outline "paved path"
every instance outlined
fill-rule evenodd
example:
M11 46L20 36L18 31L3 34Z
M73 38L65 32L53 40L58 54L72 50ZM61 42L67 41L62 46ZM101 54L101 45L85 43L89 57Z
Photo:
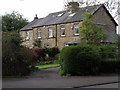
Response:
M3 79L3 88L65 88L80 87L90 85L94 85L103 83L107 83L118 82L118 75L101 76L75 76L63 77L58 74L58 68L50 68L52 69L47 69L39 71L33 73L29 76L26 78L11 78ZM119 86L115 84L115 87L118 88L117 86Z

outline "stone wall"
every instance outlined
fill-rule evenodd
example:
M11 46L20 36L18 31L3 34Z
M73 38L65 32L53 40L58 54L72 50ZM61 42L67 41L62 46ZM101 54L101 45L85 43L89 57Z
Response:
M74 35L74 31L73 28L74 24L79 24L79 22L74 22L72 23L60 24L56 25L46 26L33 28L33 30L28 30L29 33L30 31L30 39L27 41L23 42L23 45L25 45L29 47L32 47L32 45L34 41L36 38L36 32L39 28L41 31L41 37L40 39L41 43L41 47L44 48L46 44L49 47L53 47L57 46L60 49L62 49L67 41L68 42L75 40L80 40L80 35ZM95 22L103 24L105 24L105 29L109 30L113 30L116 34L116 26L113 22L108 14L102 6L93 16L92 18ZM64 25L65 29L65 36L61 36L60 33L60 26L63 25ZM49 37L48 34L48 28L51 27L53 31L53 37ZM24 31L21 31L20 34L23 35Z

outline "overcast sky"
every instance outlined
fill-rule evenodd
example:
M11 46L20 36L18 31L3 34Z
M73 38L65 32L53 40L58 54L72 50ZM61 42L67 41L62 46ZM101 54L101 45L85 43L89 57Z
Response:
M14 10L19 12L19 13L24 15L24 17L25 17L31 21L34 17L36 13L37 14L39 18L44 17L50 13L63 10L64 4L64 0L0 0L0 14L3 15L6 13L4 12L10 13Z
M4 12L10 13L14 10L17 11L30 21L33 20L33 19L36 13L40 19L41 18L44 17L50 13L60 11L64 9L64 2L68 0L0 0L0 14L3 15L6 13ZM99 0L102 1L106 1L104 0Z

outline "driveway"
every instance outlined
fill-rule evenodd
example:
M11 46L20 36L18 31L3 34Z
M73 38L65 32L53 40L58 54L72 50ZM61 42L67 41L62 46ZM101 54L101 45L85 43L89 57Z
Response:
M92 86L96 85L95 86L99 84L112 84L113 86L111 88L113 87L114 88L118 88L118 75L111 75L107 76L109 75L99 76L60 76L58 73L58 68L49 68L51 69L46 69L32 73L31 75L24 78L9 78L3 79L3 84L2 82L3 88L72 88L87 87L92 85ZM107 88L110 88L110 86L108 85L109 87Z

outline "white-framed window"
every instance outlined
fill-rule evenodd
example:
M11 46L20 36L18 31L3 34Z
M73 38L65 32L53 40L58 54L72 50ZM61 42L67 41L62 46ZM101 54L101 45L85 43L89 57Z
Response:
M25 31L25 40L29 40L30 38L30 33L27 31Z
M49 27L48 30L48 35L49 37L53 37L53 31L51 27Z
M59 16L57 17L61 17L64 13L61 13L57 15Z
M74 26L74 35L79 35L79 26L80 25L76 24Z
M71 13L70 12L69 17L73 17L76 13Z
M60 34L61 36L65 36L65 27L60 27Z
M37 36L37 38L41 38L41 29L38 29L36 34Z

